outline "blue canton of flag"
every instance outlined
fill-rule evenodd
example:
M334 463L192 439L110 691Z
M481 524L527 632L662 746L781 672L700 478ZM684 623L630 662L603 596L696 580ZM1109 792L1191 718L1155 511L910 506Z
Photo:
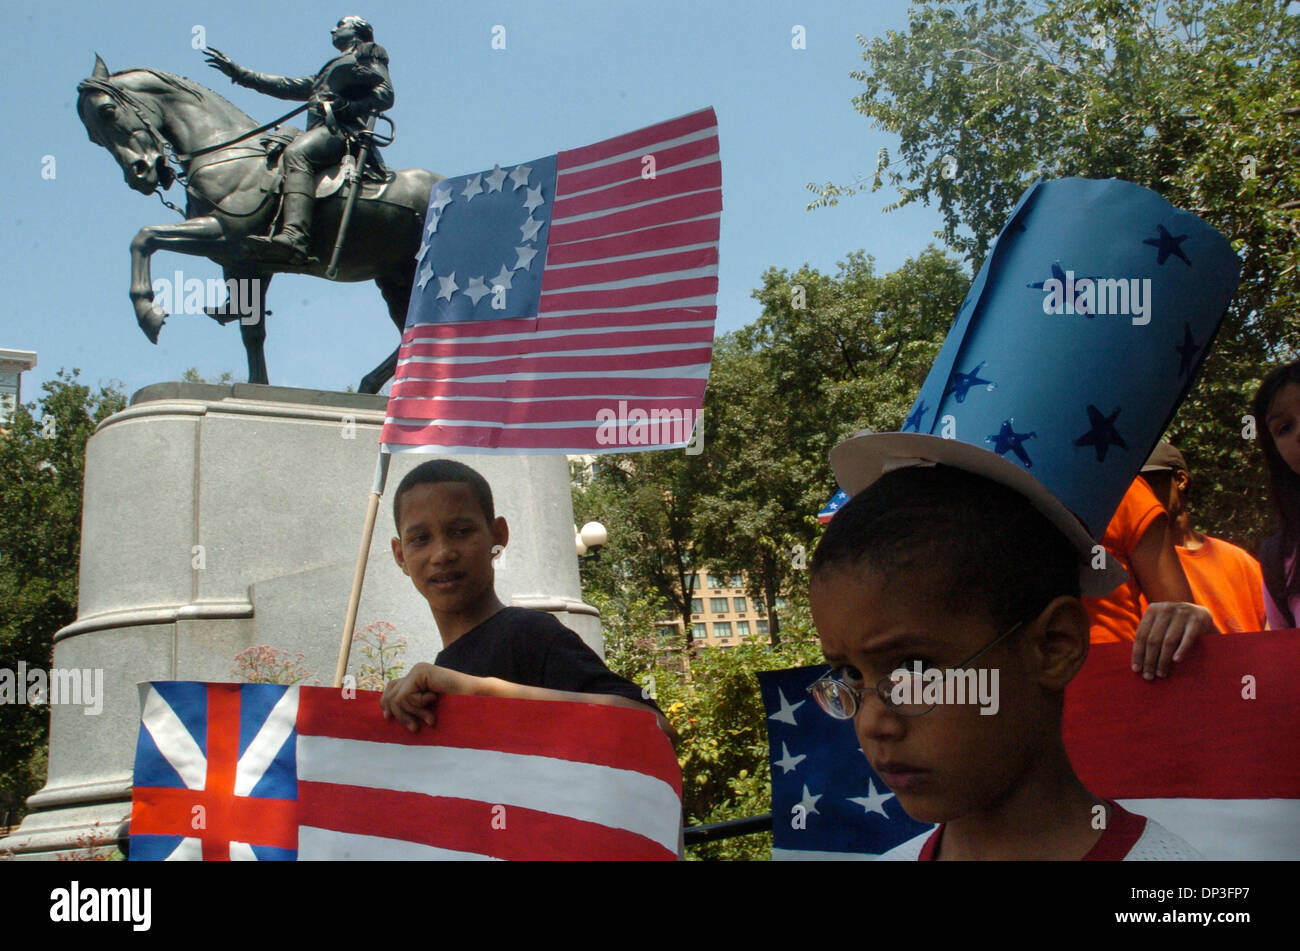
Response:
M558 163L555 154L524 164L446 179L434 185L427 214L424 241L417 255L416 289L408 306L407 327L419 322L428 323L537 317L553 204Z
M767 721L770 753L773 829L773 859L835 859L872 858L934 827L911 819L869 765L860 747L851 721L835 720L821 710L806 688L829 669L825 665L758 673Z

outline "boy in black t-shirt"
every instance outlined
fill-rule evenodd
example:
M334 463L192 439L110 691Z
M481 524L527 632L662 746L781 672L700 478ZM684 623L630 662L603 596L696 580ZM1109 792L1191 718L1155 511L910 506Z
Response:
M391 540L395 561L429 603L444 645L433 663L417 663L407 675L387 685L380 702L385 718L395 718L414 733L422 722L432 726L437 695L444 693L587 702L654 711L663 732L675 739L671 725L636 685L610 671L578 635L545 612L505 606L495 593L493 557L507 545L509 533L505 517L495 516L490 486L477 471L459 462L438 458L417 466L404 477L394 494L394 520L399 536Z

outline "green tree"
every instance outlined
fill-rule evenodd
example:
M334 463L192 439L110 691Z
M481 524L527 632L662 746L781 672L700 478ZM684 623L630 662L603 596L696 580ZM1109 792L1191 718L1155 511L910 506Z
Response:
M203 383L224 385L236 382L233 375L232 371L224 371L218 376L214 378L208 379L203 378L196 367L190 367L185 370L181 377L181 382L194 383Z
M1300 22L1284 0L1061 0L1036 5L1020 0L927 0L912 6L908 30L861 41L866 68L851 75L864 85L852 104L880 128L899 135L898 159L882 149L872 190L891 184L899 193L895 206L936 202L945 222L941 237L975 264L981 261L1021 192L1035 179L1071 176L1118 177L1146 186L1203 217L1227 236L1242 259L1242 282L1197 385L1167 435L1184 449L1198 484L1197 519L1212 530L1247 544L1261 535L1268 512L1254 446L1240 436L1251 396L1269 363L1294 358L1294 338L1289 332L1300 304L1300 271L1293 228L1300 219L1300 164L1290 152L1300 121L1286 113L1300 90ZM835 203L857 187L815 184L812 207Z
M819 663L823 660L804 601L793 604L786 637L777 648L757 641L732 649L700 650L691 664L692 676L688 682L681 660L682 647L665 643L654 635L655 624L666 607L654 597L641 598L630 586L614 598L598 590L586 595L602 612L606 661L610 669L640 685L658 704L679 734L677 752L683 778L683 813L688 826L765 814L771 810L765 715L755 675L760 671ZM768 859L771 847L771 834L756 834L687 848L688 859Z
M608 529L609 539L596 560L582 562L584 592L603 592L607 598L618 598L626 585L644 597L659 597L685 625L684 649L691 651L690 582L695 566L693 550L693 518L698 492L692 460L680 450L599 455L588 480L577 480L573 489L573 512L579 524L598 519Z
M655 700L662 671L681 666L672 662L662 663L668 657L678 654L682 646L664 643L657 623L669 612L668 606L656 592L644 593L627 585L612 595L599 589L587 593L590 601L600 612L606 664L611 670L642 686L649 696Z
M701 651L693 664L691 689L683 689L680 679L661 679L658 702L679 733L678 756L682 771L684 813L688 826L761 815L772 810L766 718L756 677L757 672L822 663L821 651L806 610L796 603L788 613L785 633L779 646L756 641L731 649L715 648ZM688 859L769 859L772 842L770 832L701 844L688 849Z
M773 643L779 643L781 619L776 609L776 597L804 589L807 559L817 535L816 513L835 490L827 454L838 440L863 427L894 431L901 426L966 289L968 279L960 263L932 246L891 273L877 275L871 257L852 252L832 276L805 266L792 273L771 267L754 295L764 309L755 323L716 341L705 406L706 437L703 453L697 458L699 492L694 523L699 557L723 573L745 573L751 598L766 605Z
M16 671L18 664L49 669L53 634L76 618L85 443L101 421L125 406L125 395L111 383L95 392L77 381L79 369L44 383L38 418L36 402L17 407L8 430L0 432L0 624L0 667ZM21 816L23 801L45 781L43 765L48 734L48 710L6 702L0 705L0 812L12 815L11 822Z

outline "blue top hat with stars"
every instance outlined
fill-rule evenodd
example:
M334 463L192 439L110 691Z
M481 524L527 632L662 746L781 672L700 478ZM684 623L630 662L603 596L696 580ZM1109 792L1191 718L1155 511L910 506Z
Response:
M1124 580L1123 569L1089 570L1091 550L1190 388L1238 284L1240 265L1226 238L1199 218L1176 208L1153 191L1125 181L1072 178L1035 184L1023 195L983 263L900 433L861 433L837 445L829 455L839 485L852 497L893 467L942 463L966 469L1019 490L1060 528L1080 551L1083 594L1104 594Z

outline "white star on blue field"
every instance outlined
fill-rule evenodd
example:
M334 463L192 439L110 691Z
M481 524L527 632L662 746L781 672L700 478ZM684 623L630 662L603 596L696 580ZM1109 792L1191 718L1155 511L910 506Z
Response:
M792 705L788 701L783 692L778 691L780 698L780 707L778 711L770 715L769 718L784 723L791 725L797 725L794 715L794 711L804 704L802 700Z
M929 826L909 818L894 795L873 771L862 752L853 722L831 718L815 702L804 709L787 698L806 693L808 686L828 671L825 666L762 672L758 677L767 719L771 784L774 857L853 857L877 855L926 830Z

